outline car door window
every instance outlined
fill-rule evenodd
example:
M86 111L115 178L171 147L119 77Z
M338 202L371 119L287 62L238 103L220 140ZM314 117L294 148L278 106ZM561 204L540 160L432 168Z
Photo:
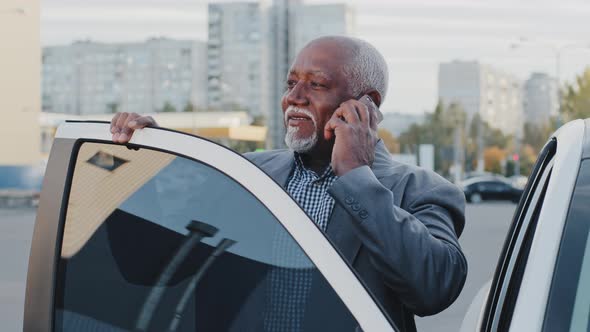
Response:
M77 155L67 207L56 285L54 323L55 331L327 331L355 331L358 323L323 276L281 224L257 198L227 175L212 167L190 159L146 148L132 149L118 145L94 143L82 143Z
M588 203L590 199L590 159L582 162L573 194L571 204L569 209L556 263L556 267L550 290L543 331L589 331L590 303L590 243L588 239L590 231L590 221L588 217L590 210Z
M517 208L513 222L509 230L494 276L482 320L482 331L504 331L508 330L524 272L538 217L542 207L545 193L550 177L557 144L555 140L550 140L542 150L525 189L523 197Z

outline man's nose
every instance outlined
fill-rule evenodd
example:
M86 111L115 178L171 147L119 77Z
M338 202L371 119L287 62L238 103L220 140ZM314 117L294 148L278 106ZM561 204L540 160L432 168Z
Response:
M292 87L290 91L287 92L287 103L290 105L308 105L309 101L307 95L307 91L303 83L299 82Z

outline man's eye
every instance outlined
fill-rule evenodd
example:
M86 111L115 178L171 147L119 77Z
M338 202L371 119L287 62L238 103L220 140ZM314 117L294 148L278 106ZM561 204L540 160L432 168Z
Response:
M287 88L293 88L297 83L296 81L292 80L288 80L287 83Z
M312 81L311 84L312 87L317 88L325 88L326 86L318 82L316 82Z

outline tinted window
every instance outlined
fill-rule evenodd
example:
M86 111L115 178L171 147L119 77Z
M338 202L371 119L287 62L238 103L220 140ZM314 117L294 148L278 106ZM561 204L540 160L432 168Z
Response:
M492 283L482 322L482 331L503 331L508 329L520 287L538 217L543 204L544 194L549 181L553 158L555 154L557 143L553 138L545 145L538 158L524 191L523 197L520 201L516 211L499 259Z
M590 303L590 243L588 239L590 228L590 160L584 160L581 165L568 214L556 264L556 268L551 287L544 326L544 331L588 331L589 327Z
M354 331L357 323L306 255L275 218L254 196L226 175L209 166L184 158L148 149L132 150L122 146L86 143L80 148L71 185L62 243L56 294L55 331L123 331L127 330L172 331Z

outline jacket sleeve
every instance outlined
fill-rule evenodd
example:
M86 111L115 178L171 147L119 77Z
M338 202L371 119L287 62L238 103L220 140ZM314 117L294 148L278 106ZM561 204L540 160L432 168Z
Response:
M435 314L447 308L458 296L465 282L467 271L467 262L458 242L458 237L463 229L465 201L464 195L456 186L446 181L423 181L418 185L406 185L404 198L409 197L403 208L394 205L394 193L380 183L369 167L363 166L350 171L335 181L329 191L332 196L353 218L354 227L364 246L368 249L372 262L381 273L387 285L404 304L416 314L422 316ZM408 193L409 189L416 193Z

